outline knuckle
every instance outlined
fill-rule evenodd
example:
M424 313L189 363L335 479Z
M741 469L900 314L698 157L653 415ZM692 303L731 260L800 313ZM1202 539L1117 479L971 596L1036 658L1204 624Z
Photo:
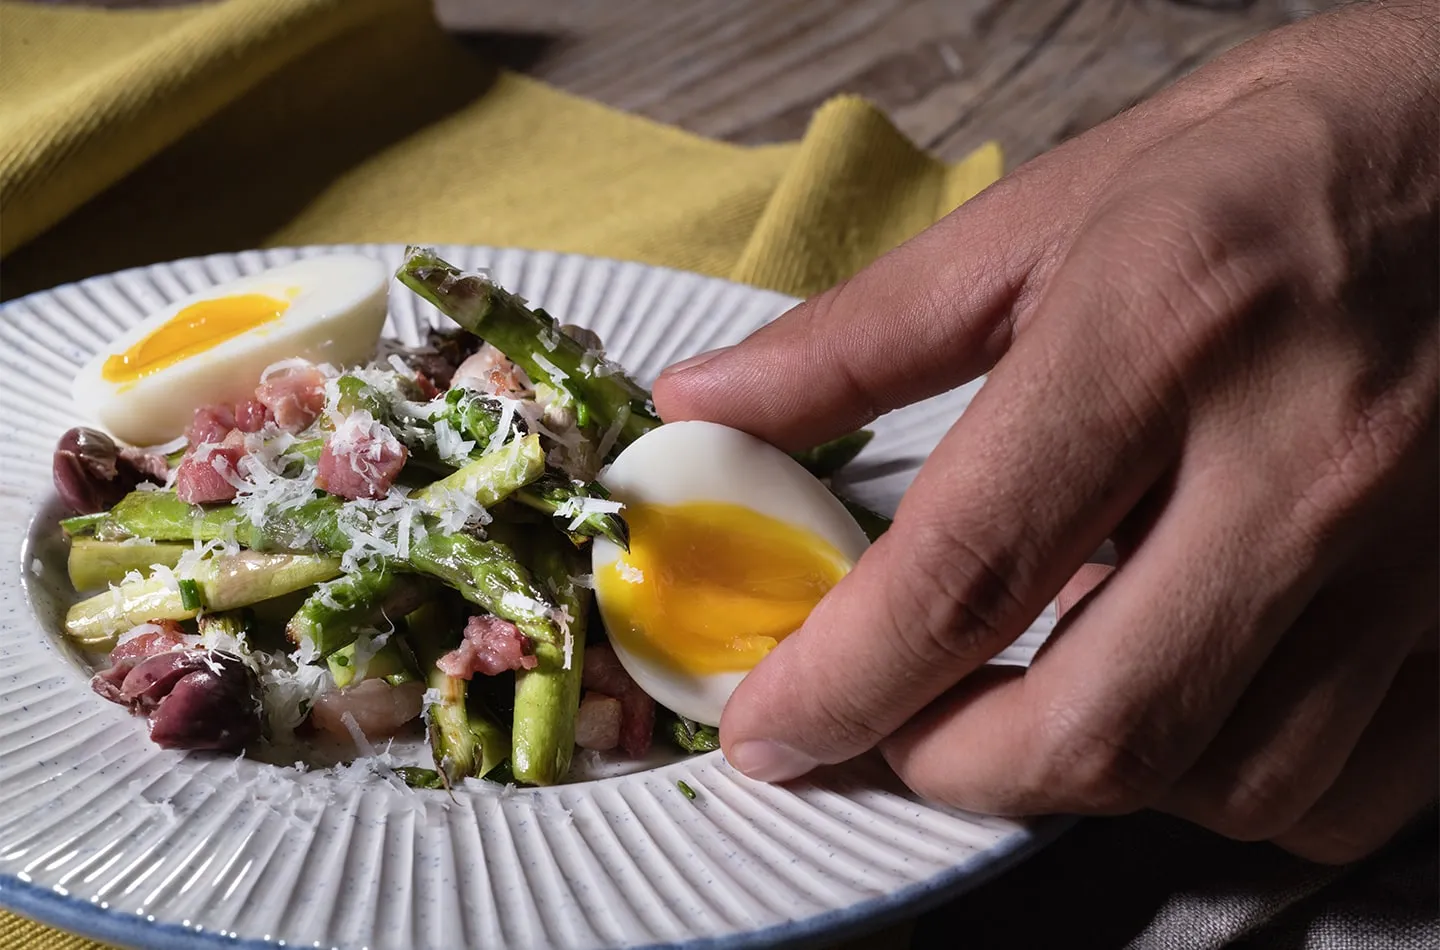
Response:
M1315 827L1303 825L1276 839L1276 843L1293 854L1317 863L1333 865L1348 864L1368 856L1387 843L1393 833L1389 830L1381 830L1356 821Z
M911 552L908 560L914 567L900 596L889 604L895 629L902 645L913 653L915 663L957 665L968 668L982 664L1003 646L1024 609L1014 578L1021 575L1020 557L989 553L954 526L931 520L910 533L905 541Z
M1199 823L1224 836L1239 841L1254 841L1274 838L1291 828L1303 815L1306 803L1301 800L1302 789L1298 782L1289 781L1278 776L1239 776L1231 781L1227 791L1216 798L1210 807L1201 806L1204 812L1196 818Z
M1040 725L1046 765L1036 784L1046 789L1050 799L1070 811L1093 814L1122 814L1138 810L1158 800L1174 781L1174 774L1148 751L1148 746L1137 729L1107 728L1104 720L1096 721L1074 706L1050 706Z

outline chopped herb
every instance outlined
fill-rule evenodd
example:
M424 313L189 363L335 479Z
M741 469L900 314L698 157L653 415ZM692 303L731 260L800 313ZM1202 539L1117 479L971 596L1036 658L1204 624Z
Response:
M720 747L718 731L713 727L700 724L693 720L677 715L671 730L672 738L683 751L692 754L715 751Z
M685 781L681 780L676 782L677 787L686 798L692 801L697 800L697 794Z
M350 662L348 657L342 653L338 653L332 657L333 662L342 667L348 667Z
M186 610L199 610L203 607L199 585L194 579L180 579L178 583L182 606Z
M436 770L419 767L407 767L395 768L396 773L406 785L412 788L429 789L444 789L445 785L441 776Z

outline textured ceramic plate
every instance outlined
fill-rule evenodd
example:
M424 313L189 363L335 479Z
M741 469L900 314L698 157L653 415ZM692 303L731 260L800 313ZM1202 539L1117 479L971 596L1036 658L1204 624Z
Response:
M1057 828L975 816L920 803L874 762L860 762L784 788L754 784L729 768L719 754L646 763L627 773L539 791L480 784L455 793L410 792L325 771L303 772L232 757L166 752L148 743L142 722L90 692L87 666L56 634L69 599L50 477L50 453L59 435L84 415L69 397L70 379L91 354L156 307L217 282L330 250L358 250L398 266L400 246L276 250L207 257L122 272L20 299L0 308L0 552L0 904L62 927L137 947L272 945L356 948L743 946L853 932L969 888L1038 848ZM485 267L502 283L566 320L597 329L613 355L646 381L672 360L743 338L794 302L779 295L691 274L552 253L446 246L441 254L468 268ZM880 420L875 441L854 467L851 491L874 506L891 509L918 466L974 393L971 386ZM415 343L438 315L396 286L387 333ZM1001 659L1025 663L1049 628L1046 617ZM694 802L677 791L677 779L696 790Z

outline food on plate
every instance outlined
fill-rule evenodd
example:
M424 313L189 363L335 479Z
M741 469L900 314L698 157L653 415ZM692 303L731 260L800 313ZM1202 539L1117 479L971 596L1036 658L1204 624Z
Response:
M751 435L707 422L677 422L652 430L621 451L601 480L613 499L623 504L631 542L627 550L602 538L592 548L592 567L598 604L615 653L639 686L662 705L700 724L718 725L722 708L741 678L784 636L799 627L816 603L841 579L868 545L868 539L840 502L796 460Z
M416 788L449 787L473 777L546 785L564 780L577 749L643 759L658 729L683 753L715 750L719 710L740 677L799 622L863 551L867 535L824 481L863 449L869 434L854 434L792 458L742 433L703 423L660 426L645 390L608 358L593 332L563 325L480 274L464 274L427 251L412 248L397 278L459 325L414 348L375 338L385 317L384 288L368 258L314 258L216 288L162 311L91 362L86 392L107 432L81 427L62 436L53 460L57 494L75 514L60 523L70 540L69 575L81 598L67 612L65 633L74 643L107 657L91 683L97 693L148 718L153 741L170 748L227 750L347 743ZM423 734L434 769L393 761L371 744L408 733Z
M256 431L267 416L286 418L288 393L275 387L256 387L262 370L288 359L347 366L370 359L385 320L388 274L378 261L358 255L333 255L307 259L217 285L163 307L126 332L80 370L71 389L75 403L113 436L138 447L166 443L184 433L198 407L221 407L226 421L246 431Z

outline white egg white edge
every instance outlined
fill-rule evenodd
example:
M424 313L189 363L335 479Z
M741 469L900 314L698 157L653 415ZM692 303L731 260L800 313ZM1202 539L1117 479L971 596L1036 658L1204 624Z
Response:
M784 452L747 433L713 423L692 421L666 424L642 436L621 452L602 477L603 484L617 499L634 503L671 504L699 501L732 503L813 532L830 543L853 566L870 543L849 512L817 478ZM698 675L658 665L626 648L618 635L609 639L623 666L640 687L660 704L685 717L709 725L717 725L726 702L745 675L744 671ZM616 544L598 537L592 545L592 570L597 576L625 552ZM604 599L597 587L597 602L608 629L616 629L606 611Z

